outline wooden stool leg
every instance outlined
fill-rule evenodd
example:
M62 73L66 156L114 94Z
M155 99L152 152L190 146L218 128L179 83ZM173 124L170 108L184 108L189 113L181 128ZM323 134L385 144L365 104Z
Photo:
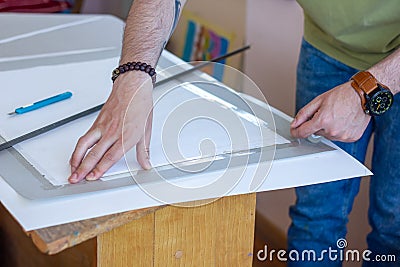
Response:
M155 214L153 213L134 221L105 233L97 237L97 266L102 267L119 266L123 267L136 266L152 266L153 258L154 223Z
M193 208L185 208L168 206L140 219L101 235L97 239L98 266L231 266L251 266L254 236L255 208L256 200L255 193L237 196L225 197L206 205Z

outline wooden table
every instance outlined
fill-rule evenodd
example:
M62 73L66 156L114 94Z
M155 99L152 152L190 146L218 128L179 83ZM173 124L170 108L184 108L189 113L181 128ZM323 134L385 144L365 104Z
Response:
M167 206L150 208L126 212L37 230L25 233L4 207L0 204L0 259L5 259L5 266L104 266L240 266L251 266L253 255L253 247L256 197L254 193L242 195L225 197L206 205L189 208Z

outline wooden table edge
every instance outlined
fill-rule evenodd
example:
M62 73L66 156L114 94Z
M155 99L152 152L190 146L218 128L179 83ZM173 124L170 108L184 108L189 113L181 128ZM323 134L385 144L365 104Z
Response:
M130 211L109 215L99 217L60 225L43 228L26 232L38 249L43 253L50 255L56 254L66 249L86 241L99 235L106 232L135 220L139 219L147 215L165 207L165 206L161 206L153 207Z

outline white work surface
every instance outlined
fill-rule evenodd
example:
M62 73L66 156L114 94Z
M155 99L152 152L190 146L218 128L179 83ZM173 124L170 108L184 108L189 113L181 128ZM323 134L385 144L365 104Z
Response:
M51 15L27 15L1 14L0 19L1 25L17 25L6 27L6 31L0 33L0 81L5 85L6 73L20 74L26 79L30 73L38 73L49 65L58 65L54 68L97 63L101 75L109 75L107 68L118 61L115 57L120 47L123 22L108 16ZM241 178L223 193L211 190L207 195L187 194L180 194L171 190L168 199L168 203L182 202L206 198L273 190L331 181L359 176L370 175L369 170L325 139L324 144L336 148L325 152L306 154L302 156L281 158L272 162L262 162L258 164L250 164L244 168L234 168L230 170L232 175L237 173ZM0 178L0 201L19 222L25 230L31 230L94 217L142 208L161 205L166 203L152 196L136 185L45 199L30 200L21 196L4 180ZM224 170L211 172L205 171L191 175L181 180L174 181L176 185L186 187L211 184ZM8 120L10 128L4 129L0 126L0 134L9 139L24 133L29 129L14 125ZM12 99L1 106L2 117L5 111L9 112L20 100ZM260 109L269 110L268 106L250 97L243 95L247 100ZM274 109L274 114L288 125L291 118ZM107 98L106 91L102 91L95 100L99 104ZM38 126L49 123L52 118L43 118L43 122L36 120L32 123ZM180 60L165 52L162 56L179 64ZM34 151L25 158L33 164L35 157ZM45 165L39 163L42 173L49 173ZM164 187L153 186L152 190L167 191ZM87 98L97 90L89 87ZM279 137L278 145L285 143L285 137ZM114 39L110 41L107 32L114 33ZM73 78L79 74L73 74L73 67L68 74ZM64 42L65 36L77 42ZM264 181L256 186L252 186L253 181ZM26 101L25 94L21 94L21 102ZM109 90L111 85L109 81L104 90ZM75 95L81 98L84 91ZM67 105L69 100L59 104ZM43 96L47 96L49 92L43 92ZM8 92L3 92L3 100L5 96ZM3 118L3 123L7 122L7 118ZM269 177L264 179L267 172ZM59 65L61 61L66 64ZM32 44L25 49L27 44ZM60 88L61 91L68 88Z

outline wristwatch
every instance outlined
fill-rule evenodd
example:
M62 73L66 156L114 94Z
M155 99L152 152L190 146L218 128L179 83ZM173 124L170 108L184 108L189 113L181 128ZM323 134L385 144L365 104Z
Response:
M393 95L388 87L378 82L375 78L370 72L366 71L362 71L357 73L351 78L352 82L351 85L359 95L361 99L362 108L366 114L373 116L378 116L384 114L390 108L393 103Z

